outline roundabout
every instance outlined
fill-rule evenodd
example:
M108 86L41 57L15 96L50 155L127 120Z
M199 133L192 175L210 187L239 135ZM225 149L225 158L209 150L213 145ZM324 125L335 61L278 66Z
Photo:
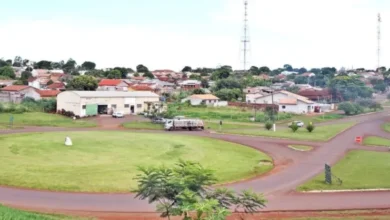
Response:
M126 146L130 146L135 139L144 135L151 137L163 135L169 135L166 139L158 141L157 147L161 147L177 138L182 138L185 143L191 137L199 140L195 147L199 147L203 140L210 139L216 141L221 141L238 144L243 149L256 149L268 155L273 159L274 169L263 175L245 180L231 183L226 185L230 189L236 190L251 189L259 193L263 193L268 200L267 206L263 211L299 211L322 210L371 209L381 209L390 208L390 191L367 191L304 193L296 191L298 187L323 172L325 163L333 166L349 152L353 150L373 151L377 152L388 153L388 149L384 147L367 147L354 143L355 137L371 135L389 138L389 134L382 130L381 126L389 118L389 111L357 117L349 119L358 122L355 126L339 134L327 142L313 142L282 139L210 133L206 132L179 132L171 133L151 131L124 131L118 132L118 128L100 130L105 128L89 129L44 128L27 128L22 130L0 131L1 142L3 145L4 137L11 137L15 135L28 135L32 132L41 132L48 137L44 141L50 140L58 134L59 144L64 148L64 138L69 135L72 139L74 145L69 148L77 147L78 141L74 133L83 137L88 137L81 131L96 132L90 139L97 142L103 132L105 138L112 132L120 134L120 138L107 142L112 143L119 141L126 142ZM155 213L155 205L143 200L136 199L132 193L124 194L100 193L81 193L76 190L67 190L59 192L38 190L2 186L0 190L0 203L10 206L39 211L67 213L88 213L93 216L99 213L110 213L114 215L121 213L128 213L130 217L135 213ZM307 152L297 151L288 147L289 145L312 146L313 150ZM229 160L224 162L223 168L239 166L242 161ZM205 162L213 161L225 148L214 149L213 157L207 158ZM100 150L109 151L109 145ZM44 162L46 158L41 158L37 163ZM115 179L111 182L122 181L119 179ZM81 161L74 160L75 165ZM193 151L200 155L201 152ZM57 158L61 163L61 157ZM347 183L347 179L342 180ZM191 157L196 155L192 153Z
M0 185L43 190L71 192L108 192L112 193L121 192L127 193L134 189L137 184L135 179L139 167L158 166L163 165L171 168L179 159L198 162L207 168L214 171L219 183L235 181L250 178L264 173L272 169L272 158L257 150L241 145L211 138L177 135L142 133L133 133L117 131L82 131L80 132L62 132L32 133L5 135L1 137L0 153L2 158L0 162ZM63 139L68 136L72 138L73 146L65 146ZM225 166L233 161L235 166Z

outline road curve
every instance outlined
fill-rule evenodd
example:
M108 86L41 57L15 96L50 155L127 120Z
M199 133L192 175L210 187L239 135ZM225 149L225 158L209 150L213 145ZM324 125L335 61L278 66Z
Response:
M276 165L275 169L265 176L245 181L230 184L226 186L236 190L249 189L264 193L269 201L266 211L294 210L326 210L351 209L390 208L390 191L376 192L319 193L300 193L293 191L297 186L323 171L324 163L334 164L344 156L347 151L354 149L367 149L355 144L353 139L357 136L374 135L385 137L390 137L388 133L383 132L380 127L385 120L389 120L389 112L387 111L370 115L361 116L357 118L359 124L339 135L326 143L317 143L288 140L282 140L258 137L249 137L220 134L213 134L201 132L179 132L174 135L194 135L210 137L242 144L264 151L272 156ZM50 210L59 212L80 211L119 212L154 212L155 206L134 198L133 194L99 194L52 192L4 187L0 187L0 203L7 205L39 210ZM35 128L28 128L23 130L2 130L0 134L23 132L31 132L83 130L96 130L94 129ZM297 152L285 147L289 144L308 144L316 147L312 152Z

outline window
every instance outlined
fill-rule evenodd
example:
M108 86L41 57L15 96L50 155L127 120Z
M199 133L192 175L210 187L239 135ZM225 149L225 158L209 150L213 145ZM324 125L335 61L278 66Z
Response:
M116 104L112 104L111 107L112 108L116 108L117 107Z
M287 106L282 106L282 109L285 109L286 107Z
M137 104L137 108L142 108L142 104Z
M82 105L82 109L86 109L86 105Z
M124 106L125 108L129 108L129 104L125 104Z

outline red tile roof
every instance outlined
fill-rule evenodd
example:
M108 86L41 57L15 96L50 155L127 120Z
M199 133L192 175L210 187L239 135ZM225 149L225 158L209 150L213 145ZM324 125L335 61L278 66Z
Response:
M137 91L154 91L151 87L144 85L133 85L135 86L131 86L130 88Z
M65 84L61 82L56 82L46 87L49 89L61 89L65 88Z
M101 86L116 86L122 82L122 80L118 79L102 79L99 83L98 85Z
M62 91L54 90L36 90L40 95L42 98L45 97L55 97Z
M28 80L28 82L33 82L34 81L38 79L35 77L29 77Z
M133 80L144 80L145 78L140 76L138 77L132 77Z
M25 89L30 88L30 86L22 85L10 85L12 86L7 86L1 89L3 91L20 91Z

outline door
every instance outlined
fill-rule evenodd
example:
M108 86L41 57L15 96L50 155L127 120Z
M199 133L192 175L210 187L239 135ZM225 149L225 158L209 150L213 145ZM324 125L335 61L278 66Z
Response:
M130 110L131 114L134 114L135 113L135 109L134 105L131 105Z

